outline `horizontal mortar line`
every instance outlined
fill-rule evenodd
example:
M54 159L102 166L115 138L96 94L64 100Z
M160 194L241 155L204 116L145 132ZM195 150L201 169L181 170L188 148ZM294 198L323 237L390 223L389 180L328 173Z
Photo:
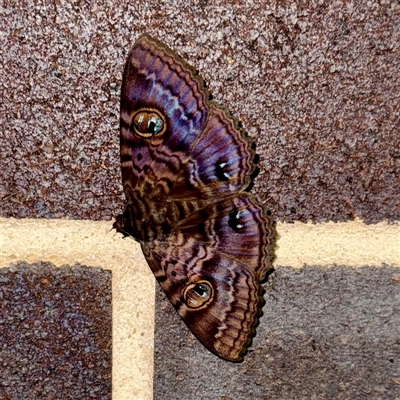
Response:
M0 268L8 267L10 263L24 260L30 263L47 260L57 266L79 263L90 266L99 266L112 271L113 351L112 393L115 400L129 400L138 396L144 400L152 399L153 395L154 309L155 294L154 279L144 259L139 246L135 241L128 238L123 240L121 235L111 230L112 221L97 221L58 219L28 219L0 218ZM334 264L355 267L367 265L379 267L383 264L400 267L400 225L383 222L372 225L367 225L358 220L349 222L313 224L309 223L277 223L278 238L274 267L285 266L299 268L305 265L329 266Z
M390 223L385 221L375 224L364 224L359 218L353 221L343 222L330 222L317 224L296 222L292 224L284 223L277 223L277 231L280 236L277 243L275 266L285 266L300 268L306 265L315 265L322 266L341 265L350 267L373 266L379 266L386 264L396 267L400 267L400 222Z
M310 223L277 223L278 238L275 253L274 265L298 268L308 265L329 266L334 264L352 267L368 266L380 266L384 263L400 267L400 224L383 222L376 224L365 224L359 219L347 222ZM122 236L112 229L112 221L99 221L56 219L28 219L0 218L1 240L0 258L10 263L21 259L28 260L31 256L35 260L42 255L55 264L77 262L84 262L93 265L102 265L109 262L110 249L114 260L117 255L120 262L137 251L141 254L138 243L129 239L121 240ZM90 246L99 247L100 251L90 252L88 248L88 241ZM36 237L46 238L45 243L36 241ZM56 246L60 246L61 252L56 252ZM27 246L20 246L21 241ZM106 245L110 246L105 252ZM107 268L112 269L112 264Z

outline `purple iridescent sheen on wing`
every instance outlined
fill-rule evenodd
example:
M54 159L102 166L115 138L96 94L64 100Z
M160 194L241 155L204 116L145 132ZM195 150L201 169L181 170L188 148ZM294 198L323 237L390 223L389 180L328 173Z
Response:
M204 83L193 68L166 46L145 34L137 41L129 54L122 83L120 128L122 177L127 203L124 213L118 216L114 226L118 231L139 241L150 268L176 310L194 334L207 349L221 357L231 361L241 361L254 334L263 301L261 283L271 266L275 233L272 220L254 197L244 190L249 186L255 167L253 146L234 118L223 107L210 100Z

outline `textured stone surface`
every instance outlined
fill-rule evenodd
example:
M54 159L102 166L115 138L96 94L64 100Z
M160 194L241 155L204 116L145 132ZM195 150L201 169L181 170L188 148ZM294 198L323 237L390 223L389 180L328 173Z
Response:
M398 137L400 93L399 65L400 61L400 4L396 1L368 2L310 1L299 4L256 1L241 2L221 1L212 3L182 0L168 1L93 3L6 1L0 12L3 19L0 86L1 159L0 178L0 215L20 217L60 217L109 219L123 208L118 157L118 122L120 82L126 54L136 38L145 31L166 42L196 67L208 82L213 96L234 112L257 142L260 156L260 173L254 191L279 220L345 221L356 216L368 222L399 219L400 153Z
M77 266L56 268L51 263L38 263L34 265L20 263L0 270L0 399L91 399L102 400L111 399L111 274L99 269Z
M7 286L19 291L30 293L31 288L29 277L47 273L56 276L64 290L76 293L77 302L89 292L98 300L103 296L110 308L110 275L112 273L112 322L108 315L99 316L95 314L102 311L94 307L86 307L85 311L95 313L87 316L88 320L92 317L95 330L110 333L112 323L112 357L105 360L104 369L110 371L112 362L112 395L118 399L133 399L140 395L141 400L152 399L153 378L154 328L154 277L146 264L138 243L111 230L111 221L68 220L64 219L28 219L0 218L0 269L5 268L8 275ZM47 263L39 263L40 260L46 260L58 268L64 265L73 265L77 264L95 267L101 266L103 270L96 268L92 274L106 274L103 278L95 276L89 281L80 278L81 274L90 277L90 270L85 274L78 269L68 270L66 274L49 269ZM20 259L32 264L32 268L18 269L11 274L7 272L10 264L17 264ZM24 329L29 332L35 329L34 321L26 319ZM55 290L47 292L49 303L53 295L57 298L61 290L57 291L51 286ZM11 313L15 312L11 302L7 311ZM61 315L63 304L58 301ZM64 390L62 399L69 398ZM57 338L58 344L63 343L61 338ZM20 346L18 339L14 346ZM71 391L71 398L76 399ZM9 297L14 294L7 292Z
M316 399L355 400L367 398L373 400L395 400L399 398L400 388L400 269L386 266L352 269L342 266L322 267L315 266L296 270L288 268L277 268L265 285L265 297L266 302L253 344L243 363L233 364L220 359L205 350L187 329L160 290L157 292L155 355L155 399L164 400L183 399L187 400L208 399L260 400L269 399Z
M0 215L10 217L110 219L124 208L120 181L118 133L119 91L125 57L134 41L141 33L147 32L166 42L198 69L207 81L215 98L233 111L257 143L260 172L253 191L270 208L275 218L282 221L346 221L354 217L370 222L399 220L400 148L398 132L400 101L400 5L398 1L331 1L279 2L222 0L212 2L191 0L90 2L6 0L1 3L0 95ZM155 388L158 399L177 398L177 392L187 399L244 398L311 399L398 399L400 390L398 332L399 321L390 307L396 305L398 315L398 294L390 292L391 285L398 285L391 269L366 268L362 274L344 268L335 270L276 271L272 294L267 290L271 313L262 320L251 354L242 365L227 364L208 354L183 328L171 308L165 320L157 316L157 354ZM280 299L287 298L288 310L282 309L285 301L271 302L274 292ZM98 295L108 297L108 289L98 285ZM43 369L38 382L44 382L48 371ZM196 348L183 357L179 349ZM59 378L64 382L71 377L68 371Z

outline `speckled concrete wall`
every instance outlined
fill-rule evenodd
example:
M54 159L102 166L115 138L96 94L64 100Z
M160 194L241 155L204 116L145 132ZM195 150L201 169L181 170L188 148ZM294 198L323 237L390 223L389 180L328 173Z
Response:
M57 281L68 290L75 286L78 298L97 291L98 305L86 313L96 320L72 334L99 350L87 364L84 350L65 369L41 368L39 353L19 353L14 350L27 342L12 343L1 336L0 398L18 399L23 388L13 385L16 377L35 393L59 393L60 398L105 398L122 399L293 399L398 399L400 394L399 321L400 213L400 74L400 5L398 1L308 1L304 2L226 1L116 1L112 2L16 1L1 3L0 162L1 267L2 311L7 317L0 320L0 330L11 332L19 307L6 305L16 300L13 287L25 293L29 281L33 298ZM215 98L234 112L257 143L260 171L252 191L272 211L281 236L274 271L265 285L266 307L250 352L241 365L228 364L207 353L181 323L158 290L154 325L154 283L135 243L111 232L112 220L124 207L119 166L119 91L125 57L136 38L146 31L168 44L201 72ZM3 361L12 354L33 354L32 364L38 368L23 369L28 364ZM69 269L65 277L47 264L37 264L49 261L57 267L79 263L98 270ZM51 318L61 325L52 332L61 332L64 306L59 303ZM48 316L57 293L50 291L42 311ZM37 327L26 319L26 334L36 335ZM7 268L18 261L26 261L36 266ZM101 220L101 228L88 226L89 220ZM62 374L58 387L51 382ZM78 382L74 387L62 382Z

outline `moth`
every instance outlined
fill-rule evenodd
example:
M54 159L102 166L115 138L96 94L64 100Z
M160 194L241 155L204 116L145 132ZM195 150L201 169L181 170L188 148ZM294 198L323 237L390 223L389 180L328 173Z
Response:
M253 337L263 301L261 282L271 266L275 233L272 218L247 190L256 167L254 146L235 118L223 107L213 101L202 79L190 65L164 44L145 34L137 40L129 54L124 71L121 92L120 127L120 150L123 186L127 201L123 214L117 217L114 226L117 231L138 241L151 270L175 309L192 332L206 348L221 358L232 361L241 361Z

